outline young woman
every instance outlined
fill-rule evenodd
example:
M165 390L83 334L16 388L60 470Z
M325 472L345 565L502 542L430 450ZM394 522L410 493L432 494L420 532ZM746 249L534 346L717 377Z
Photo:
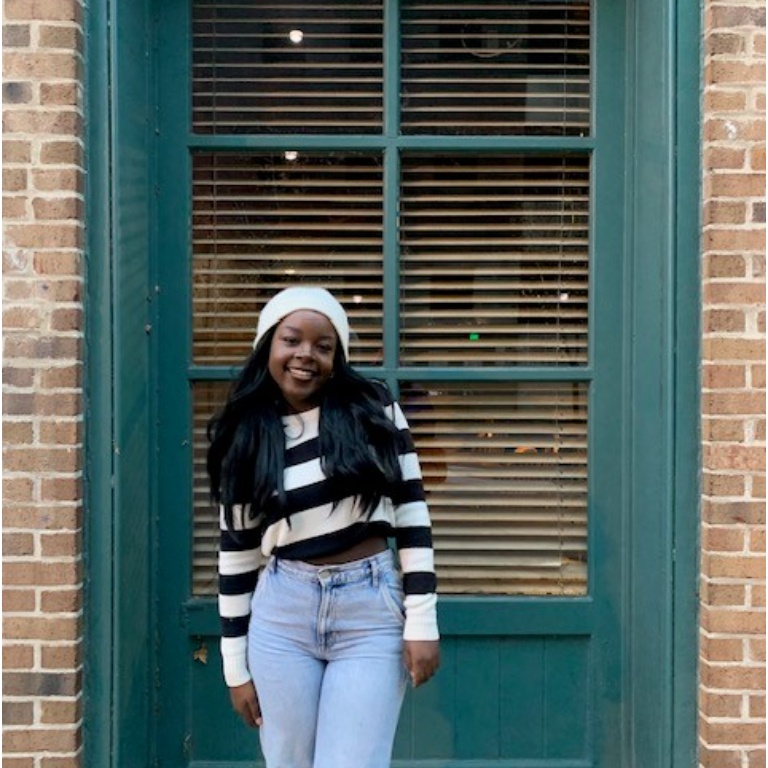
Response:
M408 677L415 687L429 680L439 665L435 580L430 522L413 441L401 409L384 386L361 377L348 364L349 330L346 312L332 294L321 288L297 286L281 291L268 302L259 317L254 348L222 411L209 424L208 468L213 496L222 509L219 567L224 674L234 708L250 726L258 726L267 768L385 768L389 766L398 717ZM392 536L398 544L399 568L386 540Z

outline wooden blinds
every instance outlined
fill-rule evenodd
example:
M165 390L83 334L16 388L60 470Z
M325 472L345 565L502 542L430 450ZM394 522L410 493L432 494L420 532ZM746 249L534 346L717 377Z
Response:
M583 156L477 154L465 155L406 155L402 165L401 228L401 358L408 365L452 365L571 364L587 362L589 191L589 159Z
M193 7L193 130L199 133L310 133L321 132L362 133L380 131L382 123L383 85L383 9L381 0L364 2L292 0L265 3L260 0L195 0Z
M587 391L583 383L449 383L403 382L399 397L417 444L434 527L436 558L441 592L483 594L584 594L586 587L587 465ZM214 594L216 589L215 556L218 531L217 514L209 499L205 470L206 422L223 401L229 386L226 382L201 382L194 386L193 443L194 467L194 594Z
M193 156L193 359L196 364L225 365L241 363L251 347L258 313L265 302L277 291L296 282L322 283L346 305L354 333L350 347L351 360L356 364L379 362L382 344L382 166L380 154L286 152L277 154L231 153L200 153Z
M468 1L418 0L402 3L402 124L404 133L470 134L587 135L590 123L590 18L588 2L518 2L507 0Z

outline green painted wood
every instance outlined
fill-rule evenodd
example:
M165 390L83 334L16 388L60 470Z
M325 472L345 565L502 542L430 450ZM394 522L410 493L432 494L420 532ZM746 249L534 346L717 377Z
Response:
M521 759L532 756L542 756L544 752L546 725L545 720L543 679L545 667L544 644L540 637L516 643L515 653L502 654L500 660L500 684L499 718L501 729L500 753L507 759Z
M697 746L697 697L690 694L697 681L698 654L698 587L700 547L699 532L701 485L699 473L700 459L700 387L701 334L700 319L701 145L700 89L702 50L700 9L694 4L679 0L674 7L676 26L674 61L676 224L675 240L674 353L674 487L672 503L673 523L673 590L671 607L673 623L672 751L670 765L691 768L698 765Z
M150 84L149 3L128 4L109 2L95 3L88 20L89 115L100 117L89 121L88 150L89 183L87 189L89 236L87 247L87 448L87 599L85 750L93 764L112 766L147 764L152 750L152 608L151 501L150 355L146 327L149 322L149 262L151 223L150 196L154 160L150 123L152 107Z
M201 700L194 676L199 670L193 664L194 643L183 630L180 603L190 597L192 536L191 425L191 383L187 375L191 355L190 280L191 163L189 153L181 139L190 114L190 3L178 1L156 3L159 38L165 42L158 50L158 79L161 94L158 108L158 223L157 252L159 383L157 396L159 445L158 504L158 542L165 556L157 564L159 591L158 653L156 719L158 726L157 756L160 766L180 767L195 757L196 735L193 728L196 710L208 701L218 702L218 708L211 711L224 731L232 725L224 716L226 689L212 687ZM212 654L210 673L215 669Z
M436 367L424 368L388 366L357 366L356 370L370 377L392 376L400 380L437 381L475 381L479 378L490 381L504 381L512 379L519 381L590 381L594 375L590 366L576 367L556 367L552 366L544 368L523 366L517 367L496 366L487 368L473 367ZM230 381L237 377L240 369L234 366L214 366L206 367L193 365L189 367L188 376L191 381ZM395 333L397 325L396 320L387 319L386 333Z
M632 24L635 34L634 106L632 130L635 140L630 170L635 188L644 192L634 196L630 211L630 246L635 256L631 278L633 346L632 417L631 453L635 458L631 483L633 506L630 555L631 593L628 618L631 635L631 686L627 693L632 708L631 733L633 765L673 766L674 681L674 592L676 569L674 561L675 491L675 440L689 447L696 436L675 434L675 424L680 370L675 366L677 324L675 317L681 306L679 291L696 293L697 274L681 274L678 258L677 142L678 134L676 51L678 27L671 3L662 14L639 2L633 9ZM695 372L685 372L688 390ZM654 57L643 55L654 46ZM695 678L689 679L692 697ZM687 289L680 281L691 280Z
M448 671L456 677L456 706L463 702L463 706L455 723L454 757L459 759L498 758L500 754L499 703L499 663L500 650L498 641L494 638L463 638L458 641L455 667Z
M187 134L186 143L190 148L211 151L232 151L295 148L299 150L335 150L339 149L374 150L394 147L401 150L428 151L475 151L479 148L484 151L549 151L553 152L572 151L589 151L595 147L594 139L587 137L564 137L560 138L528 136L480 136L474 137L458 136L454 137L438 136L397 136L377 135L347 136L314 134L248 135L218 135Z
M544 661L544 678L542 687L544 694L545 741L543 756L547 758L569 759L576 758L586 758L590 755L592 746L590 736L595 714L599 717L601 713L592 713L588 705L590 686L588 643L585 639L557 638L546 638L543 643Z
M108 7L106 2L94 2L88 15L84 54L86 59L86 109L88 180L86 191L86 207L89 223L85 253L85 400L90 418L85 418L85 457L84 488L86 511L84 518L86 571L84 605L85 630L84 649L85 653L83 743L86 764L110 767L114 766L113 659L115 636L113 621L113 582L112 559L106 554L114 551L113 440L112 265L112 176L111 109L109 67ZM99 115L101 119L91 119L91 115Z

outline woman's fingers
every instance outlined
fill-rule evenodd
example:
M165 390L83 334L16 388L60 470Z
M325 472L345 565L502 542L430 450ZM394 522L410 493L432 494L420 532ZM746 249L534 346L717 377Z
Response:
M252 680L242 685L230 688L230 695L233 708L243 719L246 724L251 727L259 727L262 723L262 718L259 701Z
M440 664L439 641L404 641L404 663L410 675L414 687L418 687L429 680L436 672Z

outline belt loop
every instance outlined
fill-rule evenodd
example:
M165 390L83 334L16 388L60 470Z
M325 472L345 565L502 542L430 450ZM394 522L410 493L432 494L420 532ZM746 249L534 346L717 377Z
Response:
M367 561L370 569L371 575L371 582L374 587L378 587L379 581L379 567L377 562L372 558Z
M278 560L279 558L275 555L274 557L273 555L273 560L272 567L273 573L276 573L278 569Z

